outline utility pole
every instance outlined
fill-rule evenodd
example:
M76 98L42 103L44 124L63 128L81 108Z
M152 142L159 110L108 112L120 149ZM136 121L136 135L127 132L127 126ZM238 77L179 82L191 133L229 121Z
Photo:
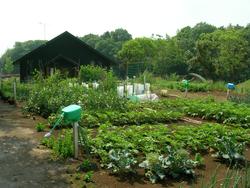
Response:
M46 23L40 22L38 23L42 25L43 25L43 32L44 40L46 40Z

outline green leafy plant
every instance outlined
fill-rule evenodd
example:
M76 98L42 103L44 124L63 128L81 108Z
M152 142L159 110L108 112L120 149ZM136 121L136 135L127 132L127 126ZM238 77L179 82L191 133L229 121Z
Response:
M44 123L38 123L37 122L36 127L37 132L43 132L46 126Z
M146 171L145 175L152 183L156 183L156 181L160 179L160 180L164 179L166 175L165 174L165 168L163 167L159 158L160 156L157 154L150 153L149 155L148 153L146 160L139 164L139 167L144 168Z
M106 71L102 68L98 66L88 65L84 66L82 66L80 67L79 76L79 80L82 82L88 82L97 81L105 79L106 75Z
M189 159L187 151L182 149L176 149L172 147L168 146L166 152L167 150L166 156L163 155L151 154L147 156L146 160L139 164L139 166L147 170L145 174L147 178L148 177L152 183L154 183L159 179L164 179L166 175L170 175L175 178L179 177L181 175L189 175L194 176L194 171L193 169L199 165L200 165L198 161L196 161Z
M54 136L53 136L49 138L44 138L41 143L52 149L55 156L58 157L65 158L74 156L73 155L73 145L72 130L62 130L62 131L58 136L56 139Z
M131 172L135 172L134 168L136 163L137 163L136 159L133 156L128 150L117 150L112 149L109 153L109 158L110 162L107 166L107 168L112 170L113 173L118 173L123 174Z
M88 171L84 176L83 180L87 183L92 182L93 182L93 178L94 172L92 171Z
M245 156L244 158L243 153L245 149L245 144L243 143L238 143L235 136L231 134L232 135L227 135L223 136L216 141L215 143L215 147L217 150L216 154L213 155L213 156L230 163L231 164L236 163L240 163L245 161Z
M97 169L97 165L89 160L87 159L83 160L83 161L78 167L78 171L89 172L87 171L96 170Z

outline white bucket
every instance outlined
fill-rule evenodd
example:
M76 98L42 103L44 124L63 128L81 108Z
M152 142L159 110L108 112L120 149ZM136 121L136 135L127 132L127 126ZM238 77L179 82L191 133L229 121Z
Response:
M94 89L97 89L99 86L100 85L96 82L95 82L93 83L92 84Z
M82 81L82 86L86 88L89 88L89 85L83 82Z
M133 85L127 85L127 96L132 96L133 94Z
M124 86L118 86L117 89L117 93L119 97L124 97Z
M145 85L141 84L136 83L135 86L135 94L138 95L143 94L144 90L144 86Z
M146 83L145 86L145 92L149 92L150 90L150 83Z

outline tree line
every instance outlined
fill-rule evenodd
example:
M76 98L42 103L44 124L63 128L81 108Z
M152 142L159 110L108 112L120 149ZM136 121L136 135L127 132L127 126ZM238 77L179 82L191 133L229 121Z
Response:
M149 38L141 37L133 39L131 34L127 30L120 28L113 31L107 31L101 35L89 34L79 38L105 55L118 62L125 65L134 64L143 64L143 67L157 76L165 77L175 73L180 75L184 75L190 72L198 73L208 79L217 80L221 80L238 82L246 80L250 78L250 24L244 27L237 25L236 26L230 25L226 27L216 27L207 23L201 22L192 27L188 26L178 30L176 35L172 37L167 36L153 35ZM4 65L4 71L8 72L12 61L42 44L46 41L37 41L16 42L13 48L7 50L1 58Z

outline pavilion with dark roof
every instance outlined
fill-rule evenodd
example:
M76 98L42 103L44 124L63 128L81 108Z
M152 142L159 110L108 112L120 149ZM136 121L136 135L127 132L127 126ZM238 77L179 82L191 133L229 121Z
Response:
M49 41L37 48L18 59L13 64L19 64L20 70L20 81L22 82L30 80L35 70L42 72L45 77L52 74L57 69L71 77L77 76L80 66L89 64L93 65L97 65L108 69L116 65L116 63L78 38L66 31L58 36Z

